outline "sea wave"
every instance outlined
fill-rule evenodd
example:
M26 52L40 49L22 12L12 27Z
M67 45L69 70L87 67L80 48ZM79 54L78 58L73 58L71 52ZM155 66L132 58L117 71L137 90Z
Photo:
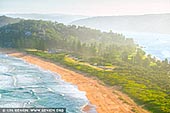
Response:
M82 109L82 105L83 107L86 103L90 103L86 96L86 93L78 90L77 86L75 86L62 80L60 76L55 73L53 73L49 71L44 70L41 68L37 66L30 64L27 63L20 59L11 57L3 54L0 54L0 60L1 58L0 65L0 107L14 107L12 108L19 107L37 107L52 108L63 107L67 109L67 113L79 113L83 112ZM91 112L96 113L95 107Z

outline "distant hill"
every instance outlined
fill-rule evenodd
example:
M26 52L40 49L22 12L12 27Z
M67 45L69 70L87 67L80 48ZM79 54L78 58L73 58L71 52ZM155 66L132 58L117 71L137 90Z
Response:
M4 16L0 16L0 27L10 24L19 22L21 20L17 18L16 19Z
M81 26L85 26L102 30L106 31L107 30L117 31L134 32L146 32L159 33L170 34L170 14L147 14L145 15L121 16L109 16L95 17L84 19L74 21L70 24L80 25Z
M16 18L31 19L38 20L42 19L40 20L45 20L56 21L62 23L67 24L73 21L81 19L88 18L87 16L77 15L73 15L59 14L5 14L10 17Z

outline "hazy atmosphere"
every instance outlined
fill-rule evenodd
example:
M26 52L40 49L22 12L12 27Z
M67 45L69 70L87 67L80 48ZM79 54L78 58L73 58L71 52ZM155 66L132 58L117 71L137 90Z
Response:
M61 113L56 111L63 111L62 113L170 113L170 0L0 0L0 113L6 108L14 111L23 110L29 111L21 113L32 113L28 109L34 109L40 113L45 112L44 108L48 111L55 113Z
M0 0L0 14L9 13L56 13L68 14L77 15L97 16L116 15L129 15L144 14L163 13L169 13L170 11L170 0L48 0L48 2L45 0Z

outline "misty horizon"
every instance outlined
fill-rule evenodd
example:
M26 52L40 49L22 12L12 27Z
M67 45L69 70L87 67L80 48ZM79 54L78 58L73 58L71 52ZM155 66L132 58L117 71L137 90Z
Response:
M95 17L110 16L135 16L150 15L165 14L170 14L170 12L168 13L151 13L137 14L129 14L115 15L94 15L94 16L79 14L74 14L60 13L32 13L27 12L23 13L0 13L0 16L7 15L16 15L14 14L19 15L24 15L22 14L28 15L32 14L33 15L38 15L36 14L45 15L60 15L58 16L63 15L78 16L82 16Z
M82 1L74 0L68 0L70 1L62 0L50 0L47 2L43 0L35 0L37 1L29 0L23 0L25 1L17 0L13 1L7 0L1 0L0 3L0 14L17 14L15 13L24 14L60 14L73 15L92 16L111 16L130 15L135 15L154 14L159 14L170 13L170 7L169 9L170 1L168 0L163 0L165 1L157 0L137 0L139 1L131 0L127 1L123 0L118 1L112 0L108 0L104 1L100 0L92 0L94 1L86 0L80 0Z
M89 0L0 0L0 68L0 111L5 108L9 109L31 108L63 108L70 113L128 113L170 113L170 52L170 0Z

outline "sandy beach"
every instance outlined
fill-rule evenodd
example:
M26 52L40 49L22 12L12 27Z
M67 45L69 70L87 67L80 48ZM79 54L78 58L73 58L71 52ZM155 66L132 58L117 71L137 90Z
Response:
M87 92L86 93L86 95L90 102L92 104L96 106L96 109L98 113L134 113L134 108L137 113L149 113L149 112L136 105L136 103L131 100L128 96L113 88L104 86L97 80L93 78L90 78L78 73L67 69L50 62L47 61L37 57L23 53L15 51L4 51L0 50L3 53L5 53L11 56L17 57L22 59L25 60L25 61L38 66L46 70L48 70L57 73L61 76L61 78L67 82L71 83L77 86L78 86L79 90ZM89 109L87 105L84 109L85 111L88 109Z

